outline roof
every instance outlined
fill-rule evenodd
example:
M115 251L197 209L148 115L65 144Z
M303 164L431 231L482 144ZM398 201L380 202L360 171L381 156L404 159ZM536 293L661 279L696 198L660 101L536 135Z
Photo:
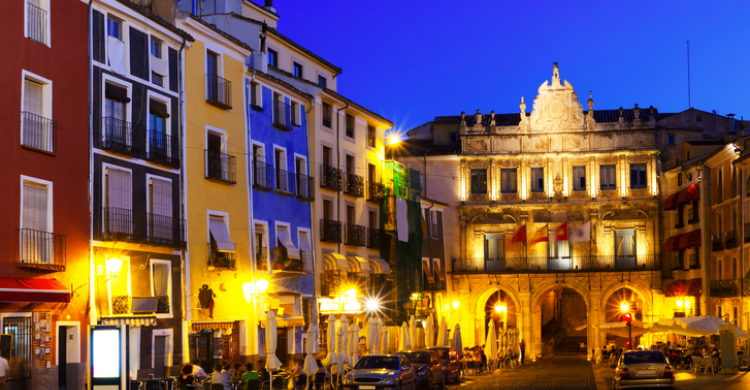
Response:
M614 110L594 110L594 118L597 123L610 123L619 121L619 109ZM520 113L515 113L511 114L495 114L496 126L517 126L520 122ZM436 116L433 122L439 124L458 124L462 121L460 115L452 116ZM635 117L632 109L623 109L623 116L625 121L632 122ZM640 109L640 114L639 116L642 121L646 121L650 120L650 114L649 109ZM654 108L654 116L657 121L673 115L675 113L660 113ZM465 118L467 126L474 126L474 114L466 114ZM491 115L487 114L483 114L482 121L482 125L489 126L491 119ZM583 111L584 116L588 114L588 111ZM530 113L526 113L526 117L530 117Z
M450 206L446 203L432 199L428 198L424 196L421 196L421 200L427 202L434 203L432 204L439 205L444 207L448 207Z
M312 95L304 91L302 91L287 82L272 75L258 71L256 71L256 75L269 80L285 87L293 91L298 94L306 97L312 99L313 97Z
M241 41L233 36L223 31L217 27L213 24L211 24L196 16L191 14L187 14L189 18L196 21L220 35L241 48L249 51L254 53L254 49L245 43Z
M442 143L436 143L432 140L406 140L398 144L398 146L394 151L395 157L414 157L433 156L456 155L461 154L461 142L448 144Z
M188 41L194 42L195 40L190 34L183 30L176 27L172 24L165 20L143 7L129 0L118 0L118 2L122 4L144 16L176 34Z

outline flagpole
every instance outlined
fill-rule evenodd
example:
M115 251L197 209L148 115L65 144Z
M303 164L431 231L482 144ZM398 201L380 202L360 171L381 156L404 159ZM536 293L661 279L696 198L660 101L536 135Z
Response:
M592 234L590 233L591 229L591 226L589 226L589 244L590 242L589 251L589 267L592 267L592 256L593 258L592 251ZM590 220L589 223L590 225Z
M525 269L528 269L527 249L528 237L528 231L526 228L527 221L524 221L524 263Z

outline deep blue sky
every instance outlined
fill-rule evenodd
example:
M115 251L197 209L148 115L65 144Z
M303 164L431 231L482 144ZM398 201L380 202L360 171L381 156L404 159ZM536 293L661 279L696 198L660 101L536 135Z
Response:
M360 0L276 0L280 31L329 61L343 68L338 87L340 93L392 120L399 129L406 130L430 120L437 115L458 115L463 110L469 113L479 109L483 112L517 113L521 95L525 97L529 113L540 83L551 78L553 61L559 62L561 78L571 82L585 108L589 89L593 92L596 109L630 108L637 102L642 109L652 105L664 113L688 109L686 40L690 39L690 62L692 106L698 109L750 116L750 0L689 1L685 0L619 1L536 1Z

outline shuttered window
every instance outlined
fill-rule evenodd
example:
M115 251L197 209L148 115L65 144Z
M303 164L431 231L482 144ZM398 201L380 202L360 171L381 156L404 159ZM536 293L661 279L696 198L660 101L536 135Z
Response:
M149 230L155 238L165 239L168 240L172 239L173 225L172 214L172 182L156 178L150 178L150 201Z
M26 79L24 83L24 106L23 111L31 113L39 116L43 116L43 85L34 81Z
M106 181L107 223L109 231L115 233L123 233L132 234L132 186L131 173L123 170L108 168L106 175Z
M49 190L48 186L31 182L23 182L23 228L46 232L51 228L48 224L48 202Z

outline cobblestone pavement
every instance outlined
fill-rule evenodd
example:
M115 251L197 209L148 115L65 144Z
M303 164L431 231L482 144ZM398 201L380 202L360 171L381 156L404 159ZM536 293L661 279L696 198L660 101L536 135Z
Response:
M558 389L597 390L591 363L587 362L585 357L564 357L556 357L551 367L547 367L541 362L526 364L517 368L502 369L495 373L476 376L467 375L460 385L449 385L448 390L479 389L483 390L498 389Z
M740 372L737 374L695 374L691 371L678 371L675 376L675 390L745 390L750 389L750 372ZM608 390L612 388L612 378L613 372L609 367L593 365L596 380L597 390Z

